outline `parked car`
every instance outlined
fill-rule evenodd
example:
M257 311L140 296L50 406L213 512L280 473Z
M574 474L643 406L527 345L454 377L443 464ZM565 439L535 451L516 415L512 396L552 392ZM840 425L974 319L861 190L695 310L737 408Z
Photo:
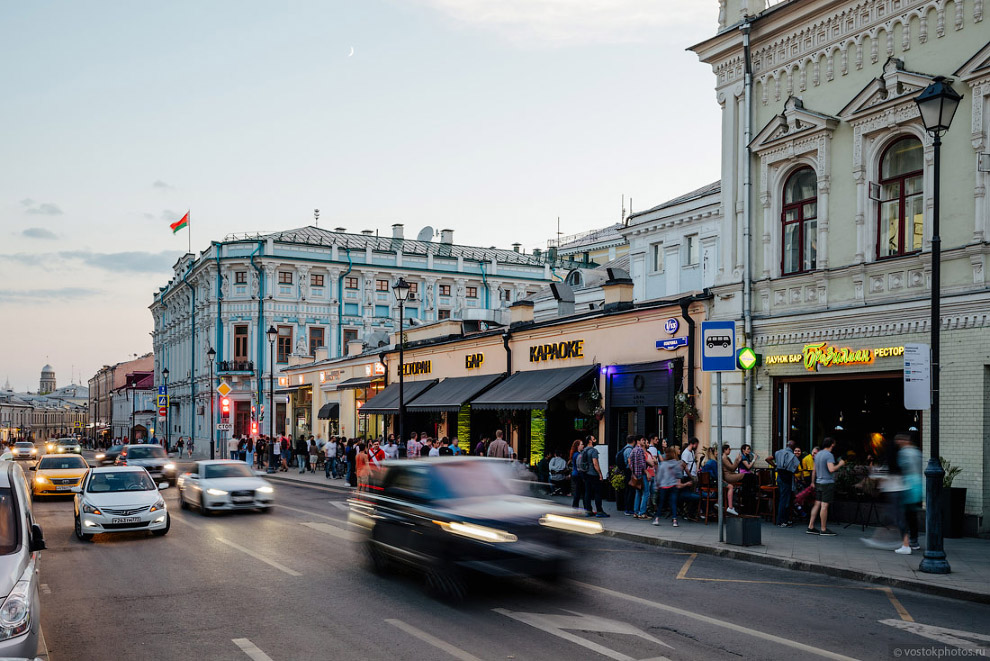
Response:
M93 467L80 486L73 487L75 535L81 540L90 541L95 533L149 531L158 536L166 535L170 527L170 519L165 502L158 490L169 487L167 481L156 485L144 467L133 466L121 467Z
M40 551L45 549L46 545L41 527L34 520L31 500L24 473L13 461L0 464L0 658L34 658L37 651L40 628L39 576L37 571Z
M20 460L35 460L38 455L38 451L36 447L32 442L20 441L15 443L11 451L15 459Z
M505 461L478 457L445 457L432 459L385 461L383 474L371 488L350 501L349 521L361 532L372 566L382 572L396 562L425 573L429 588L451 598L463 596L467 579L472 573L502 578L533 576L556 579L572 561L565 532L595 534L604 530L598 521L572 515L572 511L542 499L519 495L510 467Z
M98 465L113 465L121 452L125 446L121 444L119 445L113 445L103 452L97 453L94 458Z
M177 475L176 466L168 457L163 447L159 445L144 444L124 445L113 464L120 466L138 466L146 468L153 479L157 481L163 479L168 481L170 485L175 486Z
M273 504L273 488L268 482L257 475L243 462L231 460L211 460L196 462L192 470L179 476L178 483L180 505L184 510L191 506L198 507L206 515L215 511L245 509L259 509L265 512L270 511Z
M31 470L35 471L32 490L33 496L48 495L67 495L71 493L72 487L79 485L89 468L87 462L79 455L49 455L43 456Z
M78 454L82 454L82 448L80 443L77 439L66 438L64 439L60 439L55 443L54 453L59 454L71 453Z

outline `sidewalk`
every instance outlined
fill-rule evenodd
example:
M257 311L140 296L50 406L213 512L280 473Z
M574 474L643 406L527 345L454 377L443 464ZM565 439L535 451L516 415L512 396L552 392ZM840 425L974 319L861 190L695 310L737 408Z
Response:
M952 573L945 575L924 574L918 570L924 551L916 551L910 556L897 555L891 550L872 549L863 544L860 538L872 536L875 529L856 525L834 528L839 535L832 537L821 537L805 534L806 524L799 521L793 528L779 528L766 522L761 525L761 545L749 547L734 546L718 542L718 525L714 522L706 524L682 521L678 528L672 528L670 519L662 519L659 527L652 526L649 520L637 520L614 512L614 503L608 503L606 511L613 516L607 519L596 519L604 524L606 535L635 542L672 548L873 583L975 602L990 603L990 540L973 538L945 539L944 546ZM344 480L326 479L322 472L299 474L297 468L265 477L276 481L309 485L344 492L351 491ZM564 506L570 506L570 498L558 497L553 500Z

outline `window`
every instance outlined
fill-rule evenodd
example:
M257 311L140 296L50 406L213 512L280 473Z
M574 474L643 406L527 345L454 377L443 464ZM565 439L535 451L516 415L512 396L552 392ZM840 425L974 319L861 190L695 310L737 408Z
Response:
M418 292L418 283L416 282L408 282L409 288L409 292L407 292L411 295L419 293Z
M312 274L310 280L310 285L313 287L324 287L324 275L320 274Z
M349 342L358 340L358 329L344 329L343 334L344 350L346 353L346 346Z
M243 285L247 283L247 271L236 271L234 274L234 284Z
M477 287L470 286L466 288L466 294L467 298L478 298L478 291Z
M292 350L293 329L289 326L278 326L278 333L276 351L277 362L282 363L288 362L288 358Z
M234 336L234 361L248 361L248 325L238 325L233 328Z
M376 291L385 292L389 291L389 285L388 280L378 279L380 280L376 280Z
M293 282L293 276L292 272L287 272L279 271L278 276L278 280L279 284L284 285L291 285Z
M663 261L664 257L663 250L663 242L655 243L650 246L651 271L656 272L662 272L664 269L664 265Z
M510 302L512 301L512 291L509 289L503 289L501 293L501 298L503 301Z
M817 176L812 168L806 167L798 170L790 175L785 183L783 194L782 229L782 273L786 275L811 271L816 268L817 239Z
M309 351L311 356L315 356L316 349L325 346L325 329L321 327L311 327L309 330Z
M449 319L451 315L451 311L448 309L439 309L438 312L438 320L442 320Z
M451 285L445 285L441 284L439 287L439 296L450 296L451 292Z
M923 214L924 210L923 187L923 161L924 157L922 143L914 137L906 137L898 140L887 148L880 162L880 197L878 221L878 234L877 257L883 258L921 250L923 238Z
M699 264L699 252L698 235L690 235L686 237L686 245L685 266L691 266Z
M345 280L345 288L355 290L359 288L359 279L356 277L347 277Z

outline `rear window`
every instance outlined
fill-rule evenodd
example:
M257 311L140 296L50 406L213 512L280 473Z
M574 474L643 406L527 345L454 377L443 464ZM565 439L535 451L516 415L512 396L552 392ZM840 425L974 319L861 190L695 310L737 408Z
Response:
M209 465L205 466L205 479L241 477L254 477L253 473L245 464L239 463L234 464L225 464Z
M79 443L73 439L64 439L57 442L61 445L75 445Z
M83 458L79 456L63 456L57 457L47 456L42 458L37 468L40 470L50 469L54 470L65 469L89 468L87 464Z
M0 488L0 555L8 555L17 550L19 543L19 532L20 528L18 524L19 518L16 505L10 488Z
M132 447L127 450L127 459L167 458L167 456L163 448L156 446L152 446L150 447Z

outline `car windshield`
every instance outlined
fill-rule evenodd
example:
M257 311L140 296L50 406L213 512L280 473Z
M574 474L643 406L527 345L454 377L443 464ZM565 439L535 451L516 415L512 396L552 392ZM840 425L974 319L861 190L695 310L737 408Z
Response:
M70 439L64 439L57 442L61 445L75 445L78 443L74 440Z
M205 479L222 478L247 477L253 477L254 475L246 464L238 463L230 464L215 464L205 466Z
M79 456L65 456L57 457L47 456L42 458L37 468L40 470L52 469L50 470L88 468L87 464L83 458Z
M156 486L147 473L143 470L139 471L103 472L93 474L86 490L91 493L136 491L146 491L155 490Z
M123 447L123 445L115 445L110 447L107 451L107 452L116 453L120 453Z
M19 528L18 523L19 519L13 499L12 490L8 488L2 488L0 491L0 555L6 555L14 552L18 548Z
M17 448L26 449L32 448L35 446L31 443L27 442L19 442L15 444Z
M157 446L145 447L132 447L128 450L127 457L129 459L168 458L163 448Z

